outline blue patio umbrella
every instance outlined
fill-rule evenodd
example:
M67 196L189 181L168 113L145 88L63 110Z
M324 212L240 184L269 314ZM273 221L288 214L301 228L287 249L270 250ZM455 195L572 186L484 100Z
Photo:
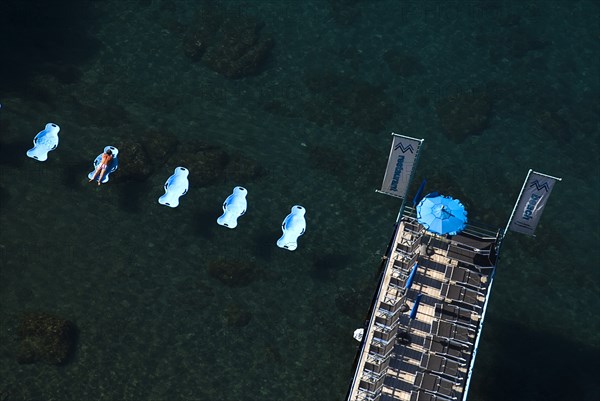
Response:
M423 294L419 293L416 297L415 302L411 310L409 317L411 319L415 319L418 309L419 304L421 300Z
M417 212L417 221L421 224L429 231L441 235L447 234L454 235L461 231L465 228L467 221L467 213L464 207L460 201L447 196L439 195L437 193L427 195L420 201L416 208Z
M407 279L405 284L404 289L409 290L412 285L414 278L415 275L418 268L418 263L417 265L416 261Z

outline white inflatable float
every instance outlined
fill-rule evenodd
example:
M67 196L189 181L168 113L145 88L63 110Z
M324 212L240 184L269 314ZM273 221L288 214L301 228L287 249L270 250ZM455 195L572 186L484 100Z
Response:
M353 333L353 338L357 341L361 343L364 335L364 328L357 328Z
M101 183L104 184L108 182L110 174L117 170L118 166L118 155L119 151L116 147L112 146L107 146L103 149L103 153L99 154L95 159L93 163L95 169L88 174L88 179L92 180L97 169L102 159L103 154L110 150L112 154L113 158L109 163L106 169L106 172L103 177ZM98 181L99 179L99 174L95 180Z
M33 140L34 147L27 151L27 156L39 161L46 161L48 157L48 153L53 150L56 149L59 143L59 139L58 135L60 128L57 124L51 123L47 123L44 130L38 133Z
M240 186L238 186L233 189L233 193L227 197L222 206L224 213L217 220L218 224L231 229L236 228L238 218L246 212L247 206L247 190Z
M174 208L179 205L179 198L187 193L189 186L188 176L190 171L184 167L176 167L173 173L164 184L165 194L161 196L158 200L160 204Z
M282 226L283 236L276 242L278 247L292 251L297 249L297 242L299 237L304 234L306 227L305 215L306 209L300 205L296 205L291 208L291 213L283 220Z

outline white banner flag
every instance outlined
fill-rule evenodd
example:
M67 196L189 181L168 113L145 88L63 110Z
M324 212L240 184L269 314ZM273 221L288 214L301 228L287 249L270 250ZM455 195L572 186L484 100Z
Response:
M513 231L529 235L533 235L554 185L556 181L560 181L562 179L535 172L530 170L522 189L507 228Z
M387 166L380 192L391 195L396 197L405 198L413 171L416 166L417 156L423 141L422 139L417 139L392 133L393 139Z

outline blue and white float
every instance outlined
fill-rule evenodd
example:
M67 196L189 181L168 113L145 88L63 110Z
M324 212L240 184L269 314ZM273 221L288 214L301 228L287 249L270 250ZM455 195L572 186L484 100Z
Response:
M297 242L299 237L305 233L306 225L305 216L306 209L300 205L296 205L291 208L291 213L283 220L282 226L283 236L276 242L278 247L292 251L297 249Z
M58 135L60 128L57 124L51 123L47 123L44 130L38 133L33 140L34 147L27 151L27 156L39 161L46 161L48 157L48 153L53 150L56 149L59 143L59 139Z
M179 205L179 198L187 193L189 186L188 176L190 171L184 167L176 167L173 173L164 184L165 194L161 196L158 200L160 204L174 208Z
M233 193L227 197L223 204L223 214L217 220L218 224L232 229L236 227L238 218L246 212L247 208L247 190L240 186L238 186L233 189Z
M108 164L104 175L101 182L103 185L109 181L109 175L117 170L119 162L118 161L118 155L119 151L116 147L112 146L107 146L103 149L103 153L99 154L95 159L93 163L94 167L94 170L88 174L88 179L92 180L97 169L101 162L103 154L110 150L113 156L111 160ZM100 180L97 177L96 180Z

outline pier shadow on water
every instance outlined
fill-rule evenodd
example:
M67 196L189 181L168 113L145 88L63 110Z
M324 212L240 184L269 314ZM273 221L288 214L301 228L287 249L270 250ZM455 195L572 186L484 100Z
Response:
M592 344L582 344L549 332L534 330L514 321L500 320L491 316L486 322L478 354L471 388L469 392L469 401L562 401L567 400L592 401L600 399L600 386L597 379L597 362L600 357L600 349Z

